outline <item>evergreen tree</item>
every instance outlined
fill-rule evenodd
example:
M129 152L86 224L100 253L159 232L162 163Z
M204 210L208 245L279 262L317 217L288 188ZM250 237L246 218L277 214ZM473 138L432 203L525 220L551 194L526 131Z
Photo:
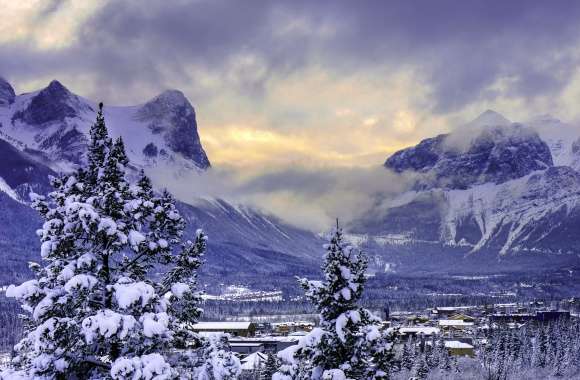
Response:
M214 334L204 341L201 352L202 366L196 373L195 379L200 380L234 380L238 379L241 373L240 361L231 353L226 335L220 334Z
M542 368L546 366L547 339L545 330L543 326L540 326L537 330L534 337L533 348L532 364L534 367L538 367Z
M262 372L261 379L264 380L271 380L273 376L279 369L279 362L275 355L271 353L269 353L266 361L264 370Z
M413 371L415 378L420 379L418 380L426 379L428 375L429 371L429 366L425 357L425 355L421 355L415 363L414 366Z
M451 371L452 367L452 360L451 356L446 348L444 348L441 352L441 354L439 362L439 368L445 372L447 372Z
M403 347L401 355L401 367L406 369L410 371L413 367L413 365L415 361L415 348L412 337L410 337L408 341L403 345Z
M31 265L36 279L8 288L7 295L19 299L29 313L26 336L15 347L16 354L13 364L23 377L39 379L111 379L174 378L194 368L181 366L185 361L175 348L183 347L185 341L195 341L194 335L188 328L200 314L195 278L205 247L205 236L200 231L194 243L182 243L183 220L177 211L173 200L167 192L157 197L144 173L134 187L128 182L126 172L128 161L121 138L113 141L108 135L100 103L96 123L91 127L87 166L53 181L54 190L48 198L36 197L33 204L45 221L40 233L42 265ZM162 265L171 269L161 281L156 281L149 273Z
M320 315L320 326L302 339L297 347L290 348L291 355L282 354L285 364L274 378L281 379L320 379L344 377L348 379L388 379L390 370L391 346L386 335L380 331L380 321L367 310L357 306L364 288L367 260L363 253L344 243L342 230L338 226L326 248L326 252L322 269L324 273L323 281L311 281L304 279L299 280L307 296L315 305Z
M433 334L432 336L430 348L431 352L430 353L430 360L428 363L431 368L438 368L441 360L443 350L445 350L444 343L437 335Z

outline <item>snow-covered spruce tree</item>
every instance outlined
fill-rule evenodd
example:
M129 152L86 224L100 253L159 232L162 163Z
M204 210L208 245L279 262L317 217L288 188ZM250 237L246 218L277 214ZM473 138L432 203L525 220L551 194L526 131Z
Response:
M413 373L415 378L418 379L423 380L421 379L426 379L430 371L429 364L428 366L427 360L424 354L420 354L422 355L418 356L416 361L414 364Z
M260 379L263 380L271 380L273 376L279 369L279 362L275 354L271 353L269 353L265 364L265 367L262 371Z
M409 371L411 371L413 367L415 361L416 355L416 350L413 337L411 336L405 344L404 342L400 360L401 367Z
M199 356L203 359L201 367L197 369L195 379L200 380L235 380L239 378L241 374L241 369L239 360L230 352L228 345L227 336L223 334L215 334L203 341L202 354Z
M184 223L169 195L156 196L147 177L143 174L136 185L131 186L126 177L127 158L122 140L113 141L108 135L101 103L96 122L91 129L87 166L53 181L54 190L47 199L38 196L33 204L45 221L40 231L42 264L32 266L36 279L8 288L7 295L19 299L30 314L27 325L27 334L15 348L14 367L23 378L46 379L148 379L156 377L170 379L183 375L184 368L175 348L184 346L184 341L194 338L183 321L193 323L199 314L195 284L195 274L205 247L205 237L200 231L195 242L182 244L181 239ZM149 273L162 264L172 269L160 282Z
M380 330L380 321L367 310L357 306L364 288L367 260L362 252L344 243L342 230L338 226L327 246L323 265L324 281L311 281L304 279L298 279L307 297L313 302L320 315L320 326L300 340L299 344L281 352L279 356L283 362L280 371L274 375L273 379L336 379L388 379L392 356L391 345L387 336Z

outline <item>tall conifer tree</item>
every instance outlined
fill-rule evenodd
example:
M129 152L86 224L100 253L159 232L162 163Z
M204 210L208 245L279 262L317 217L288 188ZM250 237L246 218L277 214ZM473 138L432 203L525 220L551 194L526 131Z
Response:
M114 141L108 135L102 108L100 103L96 123L91 127L87 166L53 181L54 190L48 198L36 197L34 205L45 221L40 231L42 265L32 265L36 278L8 290L6 295L18 298L29 313L26 335L16 347L15 367L21 377L39 379L115 379L176 378L186 373L194 373L191 363L183 359L176 349L198 344L189 327L199 316L196 276L205 248L206 237L199 231L194 242L182 242L184 222L167 191L159 196L155 194L148 178L142 172L137 185L131 185L127 178L126 168L129 162L121 138ZM150 271L162 267L170 268L160 281ZM236 358L222 352L223 360L232 361L235 372ZM206 355L198 355L198 360L205 360L213 351Z

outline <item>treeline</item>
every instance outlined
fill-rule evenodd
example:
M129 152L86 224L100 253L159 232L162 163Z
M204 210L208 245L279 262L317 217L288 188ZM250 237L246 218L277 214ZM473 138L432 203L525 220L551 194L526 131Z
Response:
M580 322L576 320L562 320L546 324L531 324L518 329L511 329L506 326L502 326L489 330L485 337L486 343L479 348L479 360L485 370L486 378L499 380L521 378L523 373L534 373L557 377L570 378L578 373L580 369Z
M571 379L580 378L580 322L576 320L562 320L545 324L534 323L518 328L506 324L493 327L476 337L476 358L462 358L450 357L446 350L442 350L443 343L441 338L428 342L422 350L420 342L409 340L398 353L393 366L393 380L420 379L471 379L500 380Z
M0 353L7 353L11 352L15 344L22 338L23 330L22 321L18 314L23 312L18 303L11 299L6 298L4 295L0 295Z

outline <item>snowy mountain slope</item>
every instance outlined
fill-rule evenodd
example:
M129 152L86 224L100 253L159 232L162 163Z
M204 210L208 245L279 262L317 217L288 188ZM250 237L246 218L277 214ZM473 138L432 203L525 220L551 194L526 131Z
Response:
M452 253L456 257L506 257L528 253L528 260L538 260L538 254L569 262L569 258L579 263L580 237L577 233L580 228L580 173L576 170L580 145L573 129L553 118L542 117L527 125L512 123L499 114L488 111L462 128L477 128L472 131L461 130L421 141L418 145L395 153L384 163L387 168L399 173L414 173L416 178L408 191L380 205L350 226L353 233L359 236L367 234L364 238L365 244L371 251L381 253L389 252L388 258L409 248L433 255L435 251ZM453 142L471 133L473 137L460 149Z
M10 191L17 193L20 200L28 200L28 196L31 191L41 193L45 193L50 189L49 176L54 176L57 174L40 161L42 154L28 150L20 151L6 141L0 138L0 176L8 187Z
M0 281L4 284L23 281L22 280L31 278L31 274L28 268L28 262L32 260L38 260L40 256L39 251L40 245L35 232L41 225L41 219L35 210L20 201L16 200L5 192L0 190Z
M0 192L4 192L7 195L14 200L19 201L21 201L19 196L18 195L6 182L1 176L0 179Z
M538 131L540 136L548 145L552 154L554 165L561 166L570 166L576 170L580 170L580 129L568 123L566 123L550 115L542 115L530 119L525 124Z
M196 228L202 228L209 236L207 260L203 273L223 274L228 277L249 275L254 276L259 273L270 275L276 274L285 276L311 272L317 269L320 258L315 253L319 252L323 242L313 233L286 225L278 219L244 206L237 206L221 199L201 199L194 204L180 203L178 207L187 222L187 233L194 234Z
M32 149L43 152L49 161L49 165L56 170L66 170L70 164L77 164L82 161L88 140L88 131L95 118L96 104L72 93L58 81L53 81L45 88L35 92L10 97L10 91L5 91L8 95L2 96L13 100L0 102L0 136L21 150ZM113 136L123 136L131 162L138 167L151 167L161 161L172 164L177 173L181 170L205 170L211 165L202 146L197 130L195 111L189 102L180 91L170 90L141 105L125 107L115 107L105 106L104 111L109 129ZM4 86L11 86L4 81Z
M446 193L447 209L442 221L442 240L449 245L459 244L472 245L474 252L488 244L500 249L499 253L504 255L513 250L539 250L575 253L580 247L580 242L575 233L580 215L580 174L569 167L560 166L537 172L499 185L487 184L476 186L464 191L453 190ZM474 228L474 234L469 234L465 229L470 223Z

